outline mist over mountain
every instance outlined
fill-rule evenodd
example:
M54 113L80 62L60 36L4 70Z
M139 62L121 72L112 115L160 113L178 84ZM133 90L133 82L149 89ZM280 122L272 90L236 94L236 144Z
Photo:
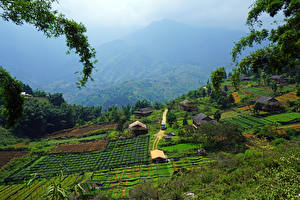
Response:
M97 71L93 75L94 81L88 83L86 88L78 90L75 85L75 80L76 76L72 73L81 69L80 63L77 62L78 58L74 55L68 56L65 55L66 48L62 39L54 40L49 40L37 38L36 44L29 41L24 43L23 53L18 54L18 63L11 64L9 60L1 63L18 78L25 82L30 81L34 87L40 88L50 92L63 92L67 102L88 105L97 105L102 104L106 106L114 104L122 105L133 102L138 99L146 98L154 101L158 101L162 102L168 99L173 98L189 90L197 88L206 82L210 72L217 67L224 66L228 67L231 60L230 52L233 46L233 42L238 40L243 34L241 31L218 28L194 27L173 21L169 20L160 20L152 23L148 26L132 33L119 39L97 46L92 45L96 48L98 63L96 66ZM25 61L28 55L37 57L34 61ZM47 75L41 71L48 71ZM5 53L2 48L1 53ZM43 43L42 47L38 45ZM55 49L55 52L49 51Z

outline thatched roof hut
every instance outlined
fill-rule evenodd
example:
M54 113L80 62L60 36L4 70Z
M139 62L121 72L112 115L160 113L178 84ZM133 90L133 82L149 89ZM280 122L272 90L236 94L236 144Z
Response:
M159 150L152 150L151 152L151 156L152 162L158 163L165 162L167 161L167 157L164 153L163 151Z
M143 108L137 111L134 111L133 114L138 117L145 117L151 115L153 112L153 110L149 107L145 108Z
M216 123L218 122L212 119L208 116L203 113L200 113L196 115L191 118L193 121L193 125L196 127L200 126L201 124L209 122L212 123Z
M191 101L187 100L183 100L185 101L179 102L179 104L182 110L189 112L197 110L197 105Z
M277 100L273 97L267 96L262 96L252 102L254 103L258 102L258 103L262 104L262 110L267 111L276 111L281 109L282 103Z

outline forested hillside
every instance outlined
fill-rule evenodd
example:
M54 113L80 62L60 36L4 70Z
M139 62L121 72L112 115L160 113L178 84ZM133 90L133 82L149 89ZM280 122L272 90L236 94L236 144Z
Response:
M239 38L243 32L221 28L203 28L195 27L169 20L161 20L153 23L123 38L95 47L99 62L95 65L97 69L93 75L95 82L89 82L86 87L79 91L74 83L77 76L73 73L79 70L79 64L74 61L75 55L65 56L62 40L48 41L41 37L39 33L34 33L38 41L32 44L33 48L29 51L25 50L31 33L28 27L21 30L24 38L29 38L25 41L12 39L19 34L14 32L7 37L12 38L10 43L5 42L1 54L2 63L13 76L35 88L42 89L51 93L62 92L67 102L85 105L103 105L107 106L115 104L124 105L128 102L132 104L138 99L146 98L155 101L163 102L182 94L187 90L195 89L206 82L209 72L218 66L227 65L230 61L230 50L233 46L233 42ZM11 51L3 51L15 46L21 46L14 54L18 59L15 63L11 56ZM49 75L45 78L41 78L42 70L48 70ZM57 58L50 62L49 57ZM66 70L66 65L71 67Z

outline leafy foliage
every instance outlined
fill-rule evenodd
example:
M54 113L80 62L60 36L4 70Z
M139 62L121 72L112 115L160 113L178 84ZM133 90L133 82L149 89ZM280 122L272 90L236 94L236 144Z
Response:
M220 89L220 87L225 78L226 74L225 69L226 68L222 67L220 68L219 68L211 73L211 80L213 88L217 91L221 90Z
M18 25L23 25L24 23L28 23L34 25L38 30L43 32L47 37L58 37L64 35L66 38L66 44L70 50L75 49L75 52L81 57L80 62L82 62L84 66L82 73L83 77L79 81L78 86L84 86L87 81L91 76L92 71L96 62L95 57L95 51L88 42L87 37L83 34L87 31L83 24L79 24L72 20L67 19L64 15L58 13L58 11L52 10L52 5L56 0L47 0L43 1L35 0L31 1L23 0L9 1L11 0L2 0L0 3L0 7L2 11L0 15L3 19L7 21L11 21Z
M2 113L6 118L6 124L11 127L15 125L17 121L17 120L21 118L23 113L23 104L24 100L21 94L23 90L21 82L18 81L11 77L9 73L7 72L0 66L0 94L1 100L4 103ZM1 109L1 102L0 103L0 111Z
M72 20L65 18L64 15L60 14L56 11L52 11L52 5L56 0L47 0L43 1L37 0L30 1L26 0L18 0L14 1L8 0L2 0L0 3L0 15L4 20L13 22L18 25L22 25L25 23L33 24L38 30L43 32L48 37L58 37L64 35L66 38L66 43L70 50L75 49L75 52L81 57L80 61L84 66L81 73L82 77L79 78L78 87L84 86L90 78L96 62L95 57L95 49L91 47L85 35L86 29L83 24L79 24ZM0 72L1 85L0 86L1 91L0 93L1 97L4 102L4 113L7 117L7 125L11 126L15 125L18 119L22 116L23 106L23 101L19 94L22 92L22 85L14 79L1 67Z
M248 14L247 22L246 23L250 29L250 34L247 36L242 38L239 42L235 43L235 46L232 51L232 58L234 62L236 62L239 54L247 47L251 47L256 43L260 44L267 39L271 42L271 44L252 53L247 56L239 63L239 67L245 72L250 68L255 72L262 70L268 72L277 72L285 69L292 70L299 64L300 46L300 2L296 0L272 0L268 1L262 0L256 0ZM284 18L284 23L270 30L265 29L259 30L255 30L254 26L257 25L261 27L263 23L259 19L261 14L265 13L272 17L276 15L283 10Z

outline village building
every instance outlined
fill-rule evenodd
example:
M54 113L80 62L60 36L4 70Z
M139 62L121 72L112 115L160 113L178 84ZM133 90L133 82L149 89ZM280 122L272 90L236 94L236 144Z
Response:
M274 75L269 78L274 81L278 84L287 83L289 79L286 77L282 75Z
M163 151L159 150L152 150L151 153L151 158L153 163L160 163L167 162L167 157L164 153Z
M273 97L266 96L262 96L252 102L254 103L258 102L258 103L262 104L262 110L265 111L277 111L282 109L282 103L281 103Z
M170 136L175 136L177 135L173 132L168 132L167 135Z
M137 121L129 125L129 130L133 132L134 134L134 135L138 136L136 135L147 134L148 132L148 130L146 125L139 121Z
M208 116L203 113L200 113L196 115L191 118L193 122L193 126L196 128L202 124L205 123L216 123L218 122L212 119Z
M197 105L191 101L187 100L183 100L185 101L179 102L179 104L182 110L189 112L194 111L198 110L197 109Z
M171 141L172 140L172 136L164 136L164 140L167 141Z
M248 76L244 75L240 75L239 79L241 80L239 81L251 81L251 78Z
M143 108L137 111L134 111L133 114L137 117L145 117L150 115L154 112L153 111L151 108L147 107L148 108Z
M25 92L21 92L21 96L25 97L26 98L32 98L33 96L29 94L28 94Z

